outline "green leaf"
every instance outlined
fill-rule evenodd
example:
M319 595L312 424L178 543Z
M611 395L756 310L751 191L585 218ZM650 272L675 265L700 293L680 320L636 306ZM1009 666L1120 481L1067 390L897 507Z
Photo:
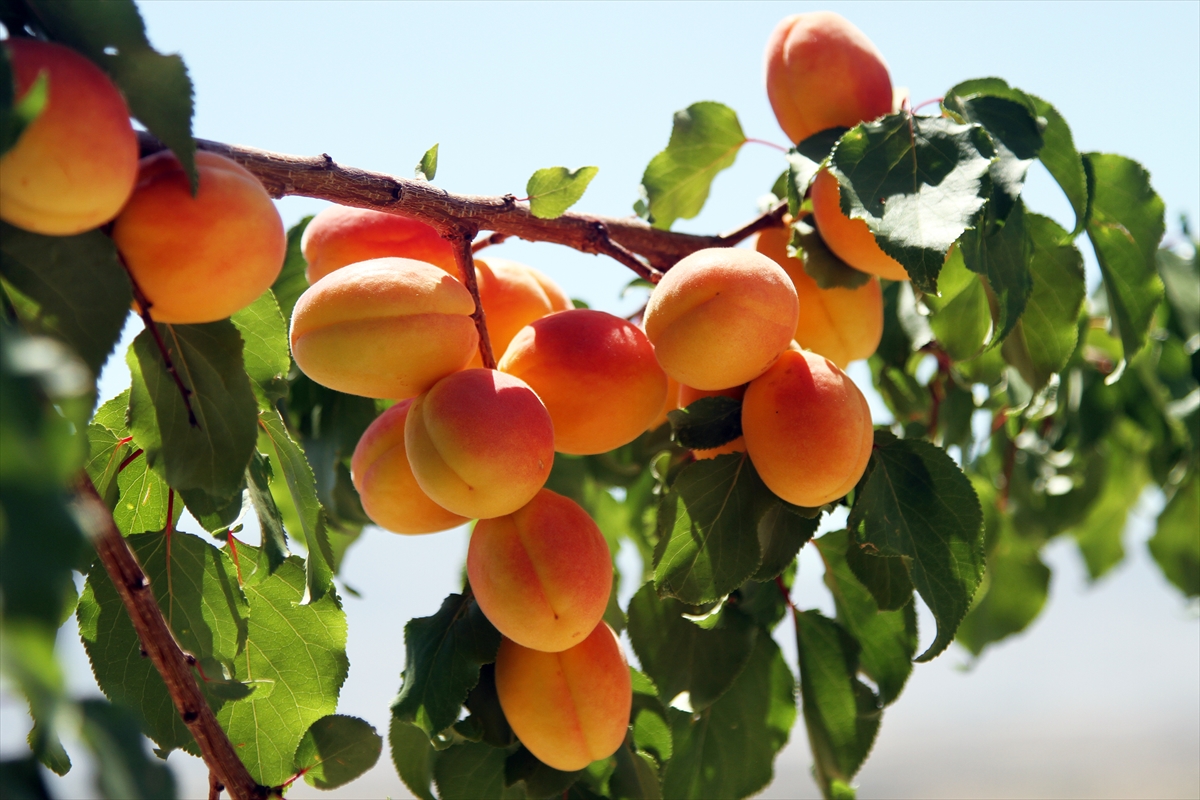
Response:
M661 229L669 229L677 218L691 219L699 213L707 199L712 182L718 173L734 164L738 151L746 139L735 112L721 103L707 101L696 103L675 113L668 147L651 160L644 173L641 184L647 200L647 209L653 225Z
M965 233L960 243L965 264L970 270L986 277L996 299L995 318L990 344L1004 340L1015 326L1023 313L1033 286L1030 270L1030 239L1025 230L1025 211L1023 203L1018 200L1005 220L996 218L989 211L980 227Z
M7 686L16 686L27 700L34 724L28 735L28 742L33 756L58 775L66 774L72 765L58 737L58 716L64 705L66 684L61 665L54 655L56 625L7 613L0 627L0 669Z
M127 539L150 581L156 600L181 647L202 662L217 664L212 680L223 681L222 671L232 675L238 662L244 665L248 631L247 620L252 609L237 582L237 570L226 554L197 536L177 532L168 537L162 533L135 534ZM112 701L133 707L141 717L146 734L165 752L178 747L194 751L194 740L181 719L161 679L150 660L141 655L141 643L114 585L105 570L93 569L89 575L78 606L79 631L99 686ZM210 693L210 702L219 707L220 701Z
M261 785L277 786L293 774L293 757L304 734L314 722L336 710L338 695L350 668L346 654L347 619L335 592L328 592L318 600L301 604L306 591L304 565L298 557L289 557L273 574L267 575L258 562L257 548L241 543L238 548L250 612L245 650L232 664L232 678L257 688L247 699L222 706L217 716L250 772ZM296 667L302 653L303 668Z
M797 507L779 501L768 506L759 518L757 528L762 562L750 579L754 581L772 581L792 564L801 547L812 538L821 522L821 514L810 516L800 513Z
M113 510L113 517L120 531L126 536L139 533L163 531L167 524L170 489L165 481L148 466L145 454L132 458L117 477L119 496ZM183 511L184 501L177 497L173 503L173 524Z
M1024 630L1040 613L1047 599L1051 572L1039 557L1039 541L1022 538L1013 528L1010 517L998 514L994 524L998 527L995 544L989 549L984 583L979 596L959 627L956 640L977 657L987 645Z
M372 726L360 718L342 715L328 715L315 721L301 739L295 754L293 768L298 773L303 773L305 782L314 787L325 790L332 789L356 779L375 765L382 750L382 739Z
M662 800L662 794L657 767L652 757L647 754L633 751L627 741L614 753L615 768L610 780L610 794L619 800Z
M1191 257L1187 258L1167 248L1160 248L1157 254L1159 272L1164 284L1165 294L1171 308L1173 318L1177 321L1182 340L1187 341L1200 335L1200 293L1195 292L1195 287L1200 281L1200 250L1193 249Z
M1151 187L1148 172L1138 163L1122 156L1089 152L1085 158L1095 179L1095 193L1087 232L1094 246L1104 281L1110 310L1120 334L1126 361L1131 361L1145 343L1157 308L1163 297L1164 289L1156 268L1157 250L1165 229L1163 202Z
M427 734L420 728L393 716L389 728L389 745L396 770L406 787L420 800L437 800L431 789L434 767L439 754L431 745Z
M505 771L506 751L481 743L468 742L448 749L440 753L434 765L434 774L439 796L443 800L523 800L525 794L519 786L505 787Z
M937 277L950 246L973 225L991 192L988 170L995 151L987 135L979 126L959 124L949 119L900 113L858 125L843 136L832 155L829 167L840 183L842 211L849 217L865 220L882 249L905 267L916 286L928 294L936 293Z
M1200 517L1200 471L1193 469L1189 478L1181 484L1158 518L1155 535L1148 541L1148 548L1168 580L1188 597L1200 596L1200 539L1197 535L1197 521Z
M882 713L876 695L856 677L859 651L857 644L842 627L814 610L795 614L803 710L817 781L826 797L834 797L837 781L848 785L868 755L878 730Z
M132 0L95 3L88 0L28 0L39 22L54 39L82 52L106 71L123 94L133 115L174 153L184 167L195 191L198 179L195 168L195 142L192 137L193 87L182 58L177 55L162 55L150 46L142 19Z
M439 143L436 143L426 151L416 166L414 172L415 179L426 181L432 181L436 175L438 160Z
M257 451L253 456L247 469L246 478L248 492L259 522L262 543L260 552L266 559L266 572L273 573L289 556L282 517L270 490L270 482L272 473L270 461Z
M1082 256L1065 231L1048 217L1027 212L1025 219L1025 228L1030 248L1030 274L1032 278L1032 289L1024 313L1005 342L1002 350L1006 361L1014 365L1034 391L1040 391L1049 381L1051 376L1065 367L1077 344L1079 315L1086 293Z
M25 758L0 760L0 795L9 800L53 800L46 786L37 760L31 755Z
M860 648L859 666L874 682L879 692L880 704L886 706L896 700L912 670L912 661L917 645L917 622L914 604L908 603L897 611L881 611L870 592L857 579L847 562L846 555L849 548L858 549L845 530L828 533L814 541L825 563L825 582L833 596L837 610L837 621L857 642Z
M820 289L844 288L853 289L863 285L870 280L872 276L853 268L837 257L826 245L814 228L803 221L797 221L792 225L790 239L788 247L790 255L802 259L805 271L817 284Z
M43 112L48 98L48 77L46 73L40 73L21 98L15 98L15 81L7 48L0 48L0 156L15 146L24 130Z
M711 449L735 440L742 435L741 424L741 401L723 396L701 397L686 407L670 411L667 416L672 428L673 437L682 447L694 449Z
M465 704L470 713L480 724L483 741L496 747L506 748L516 742L515 736L507 721L500 703L495 681L495 669L493 663L481 665L478 683L468 693Z
M1082 521L1073 527L1072 531L1088 569L1090 579L1095 582L1124 558L1123 536L1128 516L1150 478L1145 457L1150 445L1141 429L1128 419L1123 419L1099 447L1105 474L1103 486Z
M698 604L714 601L732 591L753 575L763 560L757 540L757 520L775 498L766 488L746 456L735 453L695 462L684 467L659 507L658 524L660 539L655 555L655 584L659 594L673 596L687 603Z
M134 449L131 442L122 443L122 439L129 436L125 422L125 415L128 409L130 393L128 389L117 396L105 402L97 411L88 428L89 454L86 469L93 484L110 509L116 504L118 495L117 479L121 463Z
M150 329L141 332L125 356L133 378L130 409L131 429L150 466L162 473L169 485L178 490L200 489L217 498L227 499L240 490L244 473L254 448L257 433L255 400L242 361L242 340L233 324L226 320L200 325L158 325L158 329L176 372L191 394L188 399L197 424L192 426L182 394L165 365Z
M230 319L240 332L244 343L243 358L246 372L252 382L252 386L260 397L272 401L285 397L288 392L287 378L291 363L287 326L272 292L267 290L249 306L233 314Z
M947 259L939 278L940 296L926 295L923 301L932 313L928 322L938 344L954 362L969 360L982 351L993 328L987 292L977 276L967 268L961 247L955 247Z
M96 786L103 797L124 800L168 800L175 797L175 781L170 769L158 759L152 758L146 751L143 737L135 716L126 709L98 699L83 700L79 705L82 714L81 737L93 752L96 766Z
M296 302L308 287L306 275L307 263L302 253L301 244L304 231L313 218L313 214L304 217L287 231L287 245L284 263L280 273L271 287L284 319L289 322Z
M27 329L55 337L65 342L82 358L94 374L98 373L119 339L133 299L129 281L119 262L112 240L97 230L74 236L45 236L28 232L5 223L0 223L0 270L17 314Z
M743 798L761 790L772 778L774 756L786 743L795 719L795 681L778 647L769 635L757 636L746 666L729 690L712 706L695 715L673 709L669 711L675 751L663 772L663 797L702 800L713 798Z
M494 661L501 636L482 613L470 595L450 594L434 616L410 620L405 626L405 642L406 654L402 688L392 708L393 715L403 721L415 723L431 735L448 728L457 718L469 691L478 683L480 666Z
M732 609L724 609L715 628L706 629L683 617L690 609L673 598L658 598L651 582L646 582L631 600L629 607L629 631L630 641L644 671L653 681L665 703L672 704L680 694L688 695L679 705L701 711L716 702L729 688L745 668L759 629L744 615Z
M305 601L319 599L333 589L333 554L329 541L312 471L303 451L291 436L275 408L262 410L259 419L261 429L260 447L271 459L274 474L282 474L291 500L299 517L307 552L305 563L306 586Z
M526 191L533 216L544 219L552 219L560 216L580 199L600 168L593 166L588 166L572 170L562 167L538 169L527 182Z
M858 580L870 593L881 611L892 611L900 609L912 601L913 587L905 561L900 557L887 557L870 553L851 537L852 546L846 548L845 555L848 567Z
M981 580L984 569L981 506L972 485L946 452L923 440L899 439L885 430L876 430L874 451L847 525L861 543L875 547L882 556L905 556L912 582L935 616L938 636L918 661L929 661L948 646Z
M235 524L242 516L244 492L240 491L227 499L214 498L201 490L193 489L179 492L187 508L207 532L215 534L225 532L232 526L236 528Z
M1026 95L1033 103L1038 116L1047 122L1042 132L1043 142L1039 157L1043 164L1062 189L1073 209L1076 217L1075 226L1071 233L1072 238L1082 232L1088 224L1091 212L1092 192L1089 178L1083 159L1076 150L1070 128L1054 106L1035 95Z
M583 772L579 770L566 772L555 769L541 762L526 747L522 746L507 758L505 764L504 783L507 788L519 782L524 782L524 796L533 800L547 800L561 796L564 791L574 783Z

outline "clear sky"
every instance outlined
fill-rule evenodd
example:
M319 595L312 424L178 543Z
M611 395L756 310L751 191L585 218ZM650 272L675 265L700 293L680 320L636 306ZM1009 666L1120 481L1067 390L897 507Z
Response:
M735 108L748 135L784 143L762 84L762 48L773 25L786 14L822 8L837 10L861 28L886 56L895 85L909 87L914 101L933 98L963 79L996 75L1055 104L1071 125L1078 149L1122 153L1145 163L1167 205L1170 231L1181 213L1200 220L1200 3L1082 3L594 3L142 2L151 41L162 51L183 53L196 87L195 133L202 137L295 154L327 153L343 164L408 176L426 148L440 142L439 186L461 193L522 195L528 176L539 167L598 165L601 170L577 209L611 215L629 214L645 164L667 142L673 112L699 100L719 100ZM1047 557L1055 572L1050 603L1030 632L991 650L967 673L965 652L955 649L916 670L903 697L887 712L874 753L859 777L863 796L1196 796L1200 786L1200 622L1150 564L1143 545L1151 530L1144 520L1126 532L1131 560L1091 589L1069 542L1055 543ZM445 595L458 588L467 538L462 530L426 537L401 537L370 529L348 557L343 578L365 596L348 599L351 670L338 711L364 717L384 731L403 662L403 621L434 612ZM616 297L632 275L614 262L548 245L511 242L494 251L547 272L573 295L615 312L638 301ZM706 211L678 229L714 233L747 221L785 164L769 147L746 146L732 169L718 177ZM797 726L765 797L815 797L802 724ZM339 795L407 797L384 750L379 767ZM1069 223L1069 208L1046 174L1035 167L1027 194L1032 207ZM796 595L802 607L829 607L818 560L805 553ZM77 693L96 692L74 631L61 637ZM176 754L169 759L190 794L202 793L208 784L200 761ZM7 698L0 740L6 754L24 738L19 706ZM286 224L319 210L325 203L296 197L279 203ZM56 785L62 796L91 796L84 768ZM129 382L119 363L103 377L102 392L111 397ZM776 633L794 666L794 650L786 627ZM318 794L300 783L289 796ZM932 637L932 620L925 615L923 641ZM1151 517L1159 499L1146 497Z

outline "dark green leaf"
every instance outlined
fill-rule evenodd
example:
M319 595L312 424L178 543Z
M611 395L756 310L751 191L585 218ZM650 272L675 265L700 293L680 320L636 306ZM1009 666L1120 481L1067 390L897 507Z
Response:
M746 666L736 681L716 703L698 714L669 710L674 743L674 752L663 774L663 797L700 800L746 797L762 789L772 778L774 756L786 743L796 715L794 678L777 645L768 635L757 636Z
M241 337L233 324L226 320L200 325L157 325L173 366L190 393L188 402L198 425L192 426L182 393L168 371L150 329L139 334L125 357L133 376L130 411L131 429L150 466L162 473L169 485L178 490L198 488L219 499L229 498L240 489L257 435L255 398L243 366Z
M431 788L435 763L440 754L431 745L428 735L418 727L393 716L389 728L389 745L397 772L407 788L420 800L436 800Z
M538 169L529 179L526 186L526 194L529 199L531 213L537 218L550 219L559 217L582 197L587 187L598 172L598 167L588 166L572 170L562 167Z
M1193 469L1189 478L1181 484L1158 518L1156 532L1147 544L1151 553L1169 581L1188 597L1200 596L1200 538L1197 534L1197 522L1200 518L1200 471Z
M735 440L742 435L741 424L741 401L723 396L701 397L685 408L670 411L668 415L674 438L682 447L694 449L711 449Z
M151 47L146 37L145 27L133 0L97 3L86 0L28 0L40 23L53 38L81 51L105 70L120 89L128 103L132 114L173 152L183 165L195 189L198 180L195 170L195 142L192 137L193 87L182 58L177 55L162 55Z
M402 688L392 708L395 717L418 725L429 734L434 734L451 725L458 717L461 707L469 692L478 683L480 665L494 661L501 636L484 616L471 596L450 594L434 616L410 620L405 627L406 654Z
M1084 230L1088 223L1091 209L1091 188L1083 160L1076 150L1070 128L1054 106L1034 95L1026 95L1033 103L1039 117L1047 122L1042 132L1043 146L1039 153L1040 160L1062 189L1074 211L1076 220L1071 236L1076 236Z
M15 97L16 85L7 48L0 47L0 155L4 154L16 144L23 132L43 111L48 97L48 79L45 73L39 75L21 98Z
M552 768L538 760L529 750L522 746L509 756L505 762L504 783L507 788L519 782L524 782L524 795L531 800L545 800L561 796L564 790L576 781L582 771L565 772Z
M505 787L505 771L506 751L481 743L470 742L452 747L440 753L434 765L434 774L440 800L516 800L524 798L524 793L519 786Z
M37 760L30 756L25 758L0 760L0 795L9 800L52 800L41 774Z
M283 267L271 288L285 320L290 321L295 303L308 287L306 275L307 263L302 253L301 244L304 231L313 218L313 214L304 217L287 231L287 248Z
M830 168L840 183L842 211L849 217L865 220L883 250L904 265L917 287L928 294L936 293L937 277L950 246L973 225L992 189L987 174L995 150L981 127L960 124L948 119L899 113L856 126L844 135L832 155Z
M235 524L242 516L244 493L238 492L228 499L217 499L200 490L193 489L177 493L182 497L184 504L205 530L211 533L221 533L232 527L240 527Z
M662 795L657 768L652 758L646 754L633 751L626 741L614 755L616 765L609 784L611 794L615 800L661 800Z
M266 573L272 573L286 560L289 555L282 517L270 491L270 482L272 475L270 461L257 452L253 456L247 470L246 477L247 488L259 522L262 544L260 552L266 559Z
M900 440L886 430L876 430L874 451L862 486L847 523L859 542L875 547L884 556L906 556L912 582L937 620L937 637L918 661L929 661L948 646L981 580L984 569L981 506L970 482L946 452L923 440Z
M30 330L56 337L69 345L85 362L94 374L98 373L119 339L132 299L129 280L119 262L112 240L97 230L74 236L45 236L25 231L5 223L0 223L0 271L10 290L10 297L23 324Z
M864 285L872 276L853 268L840 259L829 250L822 239L811 226L802 221L796 221L792 226L789 244L789 254L802 259L805 271L817 284L820 289L845 288L852 289Z
M902 557L887 557L874 554L861 547L851 536L852 546L847 547L845 555L848 567L863 586L867 588L881 611L892 611L900 609L912 601L913 587L907 568Z
M293 768L298 773L303 772L305 782L320 789L327 790L343 785L357 778L375 765L382 750L382 739L372 726L360 718L342 715L328 715L315 721L301 739L295 754Z
M1095 178L1095 190L1091 218L1086 228L1094 247L1104 280L1110 311L1119 330L1126 360L1132 360L1145 343L1156 310L1163 297L1163 285L1156 268L1157 250L1165 229L1163 202L1151 187L1148 172L1138 163L1122 156L1089 152L1085 158Z
M747 617L732 609L722 610L717 626L708 630L681 616L690 609L672 597L659 599L649 581L631 599L629 607L629 637L642 668L654 682L664 702L701 711L714 703L727 691L747 664L758 630ZM677 703L675 698L686 693L686 698Z
M479 681L466 697L465 705L472 715L480 724L483 741L496 747L508 747L516 741L515 736L507 721L500 703L495 683L495 665L490 663L480 666Z
M842 627L813 610L796 614L796 624L803 710L817 781L826 797L834 796L835 782L849 783L869 754L881 720L879 701L873 692L856 677L858 665L858 646Z
M1023 203L1018 200L1006 219L995 219L990 212L981 227L966 232L960 243L965 264L972 271L985 277L996 299L995 318L991 343L999 342L1007 337L1022 315L1033 287L1030 271L1030 256L1031 242L1025 228L1025 211Z
M232 315L230 319L240 332L244 343L243 356L246 371L251 380L254 389L270 402L286 396L288 392L287 377L291 362L287 326L272 292L268 290L250 305Z
M845 530L827 534L814 541L825 563L825 582L834 598L837 610L837 621L860 645L859 666L877 685L881 705L889 705L898 697L912 669L912 661L917 645L917 622L914 604L908 603L897 611L881 611L870 592L859 582L847 563L846 554L849 548L858 549Z
M642 179L642 188L646 195L648 212L655 227L667 230L678 218L691 219L699 213L707 199L712 182L716 175L733 164L738 151L746 139L735 112L724 104L706 101L693 104L686 109L675 113L672 132L667 148L655 156L648 165Z
M169 768L146 752L145 742L135 716L125 709L101 700L83 700L79 705L82 715L81 736L93 752L96 766L96 785L101 795L112 800L168 800L175 797L175 781Z
M831 154L838 143L849 129L845 127L834 127L817 132L795 145L795 151L815 163L821 163Z
M792 564L800 548L812 538L821 521L821 515L808 516L797 513L786 503L780 501L769 506L759 519L757 528L762 561L757 571L750 578L754 581L772 581Z
M432 181L436 174L438 162L438 158L439 144L436 143L426 151L416 166L414 173L416 179L426 181Z

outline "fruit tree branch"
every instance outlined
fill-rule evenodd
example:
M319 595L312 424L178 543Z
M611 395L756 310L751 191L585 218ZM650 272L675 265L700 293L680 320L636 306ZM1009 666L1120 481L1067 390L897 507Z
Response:
M192 671L195 658L182 650L175 639L150 588L150 583L87 474L81 472L75 487L80 515L101 562L117 590L136 631L143 649L161 676L178 712L194 738L216 783L222 784L234 800L266 800L268 790L252 778L201 692Z
M486 324L486 317L479 293L474 264L472 241L478 231L463 227L454 236L444 235L454 248L455 259L464 285L474 299L474 309L471 315L478 334L478 347L483 367L487 369L496 369L496 362Z
M272 197L306 196L345 205L396 213L423 221L446 236L465 226L533 241L561 244L586 253L607 255L653 283L678 260L702 248L733 246L763 228L779 224L787 207L783 202L748 223L724 235L704 236L657 229L636 217L616 218L569 212L551 220L534 217L528 204L508 195L497 197L454 194L426 182L340 165L327 154L311 157L289 155L197 138L197 148L229 157L257 176ZM138 132L142 155L160 151L164 146L148 133Z

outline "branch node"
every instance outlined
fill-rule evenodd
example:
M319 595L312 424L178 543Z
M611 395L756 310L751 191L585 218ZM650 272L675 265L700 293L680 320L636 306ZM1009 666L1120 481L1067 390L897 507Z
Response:
M190 724L198 720L199 716L199 712L193 709L187 709L180 715L186 724Z

